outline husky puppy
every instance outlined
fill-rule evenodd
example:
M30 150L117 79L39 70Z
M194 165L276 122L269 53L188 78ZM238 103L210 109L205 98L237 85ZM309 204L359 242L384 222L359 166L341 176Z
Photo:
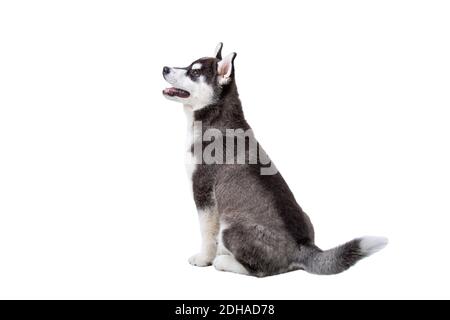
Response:
M244 116L236 85L234 62L237 53L232 53L222 58L222 42L217 46L214 56L198 59L185 68L163 67L163 78L172 86L162 91L166 98L183 104L187 121L186 170L191 181L193 197L198 211L202 242L200 252L188 259L192 265L201 267L213 265L217 270L262 277L300 269L316 274L327 275L340 273L353 265L358 261L385 247L388 239L380 237L366 237L358 238L335 248L323 251L315 245L313 227L309 218L298 204L285 181L256 141ZM207 142L213 139L217 148L212 152ZM214 161L205 161L207 150ZM230 134L237 131L245 132L245 135ZM231 148L226 142L234 142Z

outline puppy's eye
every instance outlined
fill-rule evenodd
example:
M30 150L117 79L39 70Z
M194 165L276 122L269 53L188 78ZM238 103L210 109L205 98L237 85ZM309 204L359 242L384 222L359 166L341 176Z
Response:
M199 77L200 75L200 71L198 69L195 69L191 70L191 75L194 77Z

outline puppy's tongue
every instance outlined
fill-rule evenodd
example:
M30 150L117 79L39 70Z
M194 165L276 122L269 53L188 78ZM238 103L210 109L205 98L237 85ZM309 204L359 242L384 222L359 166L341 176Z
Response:
M175 96L182 98L186 98L190 96L190 93L187 91L178 88L170 87L172 88L167 88L163 90L163 94L167 95L172 97Z

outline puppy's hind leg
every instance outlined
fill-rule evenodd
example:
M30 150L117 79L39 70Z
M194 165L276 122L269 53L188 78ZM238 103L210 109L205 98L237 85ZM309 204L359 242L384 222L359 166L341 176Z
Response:
M298 248L295 242L291 240L278 230L274 230L258 224L250 224L234 223L227 226L221 233L221 240L223 245L228 251L230 255L222 256L218 256L214 261L214 266L219 270L232 272L249 275L257 277L264 277L281 273L293 270L292 263L298 254Z
M249 275L249 273L242 264L237 261L232 255L218 255L214 260L213 265L216 269L216 270L229 272L241 274L245 275Z

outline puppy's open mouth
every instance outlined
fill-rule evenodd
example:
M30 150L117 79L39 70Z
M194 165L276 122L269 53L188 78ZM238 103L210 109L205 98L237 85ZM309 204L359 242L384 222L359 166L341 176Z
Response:
M178 97L183 98L187 98L191 95L190 94L188 91L181 89L173 87L169 88L167 88L163 90L163 94L166 95L173 97L175 96Z

